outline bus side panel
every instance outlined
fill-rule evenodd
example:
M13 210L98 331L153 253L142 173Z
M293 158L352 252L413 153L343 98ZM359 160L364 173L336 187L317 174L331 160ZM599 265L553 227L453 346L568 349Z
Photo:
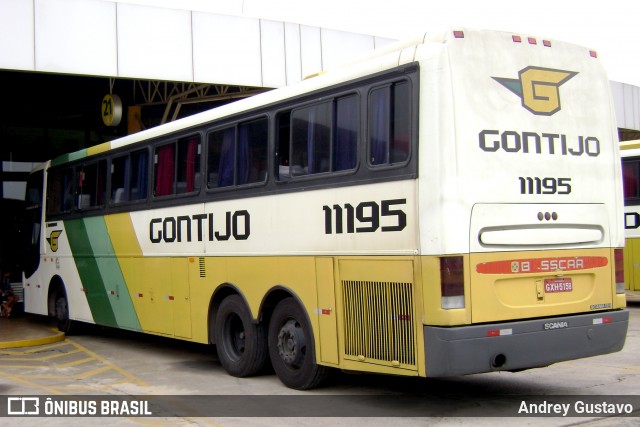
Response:
M67 221L66 226L71 248L90 307L95 322L102 325L111 326L135 330L140 330L140 325L125 281L115 256L114 250L110 240L106 225L103 217L92 217L80 220Z
M168 258L150 258L144 259L134 231L130 215L125 213L106 216L105 221L118 262L131 299L139 320L142 331L159 334L170 335L172 330L170 320L169 300L163 297L170 295L166 292L170 285L170 272L165 270Z
M318 257L316 260L316 266L318 305L317 313L318 317L319 331L320 355L322 363L328 363L337 365L339 362L338 351L337 328L336 315L335 284L333 258L329 257Z
M640 256L640 238L627 238L624 252L625 276L625 289L631 291L640 291L640 262L636 261L637 257Z
M189 272L190 262L195 260L184 257L143 257L129 214L118 214L104 217L118 262L118 270L122 272L123 282L139 322L139 328L145 332L189 339L192 335L191 324L191 308ZM127 312L116 312L123 315Z

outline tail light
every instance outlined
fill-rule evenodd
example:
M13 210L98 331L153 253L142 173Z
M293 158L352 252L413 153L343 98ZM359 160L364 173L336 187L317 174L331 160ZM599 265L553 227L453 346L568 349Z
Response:
M616 286L616 293L621 294L625 293L624 272L624 256L623 249L614 249L615 276Z
M441 297L441 307L444 309L451 309L464 308L465 304L464 293L464 281L463 256L455 256L453 257L446 257L440 258Z

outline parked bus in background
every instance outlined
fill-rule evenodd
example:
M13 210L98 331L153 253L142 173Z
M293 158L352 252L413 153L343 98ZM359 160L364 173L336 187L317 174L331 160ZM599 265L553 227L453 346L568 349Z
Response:
M625 282L626 290L631 291L640 291L640 241L640 140L620 142L622 159L624 198L625 206L624 210L626 243L624 252L625 266Z
M387 374L435 377L540 367L560 361L615 352L624 346L628 321L624 292L621 164L609 82L595 51L555 41L493 31L458 30L434 34L388 47L363 60L304 81L126 137L56 158L32 172L27 191L31 221L32 248L24 276L26 311L57 317L60 329L70 334L80 321L215 345L220 363L232 375L242 377L259 373L269 362L284 385L301 390L319 386L331 368Z

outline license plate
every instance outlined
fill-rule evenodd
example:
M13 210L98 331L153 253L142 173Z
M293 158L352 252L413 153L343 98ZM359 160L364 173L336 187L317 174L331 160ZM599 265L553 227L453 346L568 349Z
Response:
M544 287L545 293L567 292L571 292L573 290L572 283L572 279L569 277L564 277L562 278L554 278L544 279Z

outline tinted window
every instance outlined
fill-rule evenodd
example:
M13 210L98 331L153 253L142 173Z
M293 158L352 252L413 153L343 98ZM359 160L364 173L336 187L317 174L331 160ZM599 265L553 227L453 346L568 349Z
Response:
M303 107L280 113L277 118L278 128L278 176L282 179L301 176L354 169L357 163L358 129L359 129L358 100L357 95L349 95L319 104Z
M625 202L636 201L640 198L640 160L634 159L623 159L623 185Z
M178 141L156 147L154 154L154 196L160 196L197 192L200 188L200 156L201 150L199 137L193 136L194 137L183 138Z
M264 182L266 178L267 157L268 149L268 122L266 118L262 118L242 123L235 126L214 131L209 134L208 141L207 174L207 185L209 189L229 187Z
M386 165L405 162L409 156L410 126L410 97L409 84L405 82L399 82L372 90L369 97L369 115L368 119L369 139L369 161L371 165Z
M48 178L47 195L47 214L53 214L67 212L71 212L75 205L74 201L75 197L74 177L72 168L66 168L68 169L57 170L50 173Z
M111 192L112 202L116 204L129 201L143 200L147 198L148 194L148 151L143 149L124 155L116 157L112 160L111 175Z
M104 205L106 200L106 186L107 176L106 172L107 168L107 163L105 159L100 161L82 166L79 172L78 183L78 209L86 209Z

